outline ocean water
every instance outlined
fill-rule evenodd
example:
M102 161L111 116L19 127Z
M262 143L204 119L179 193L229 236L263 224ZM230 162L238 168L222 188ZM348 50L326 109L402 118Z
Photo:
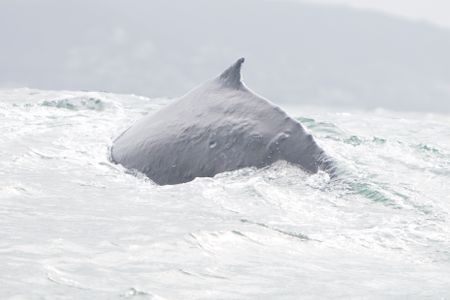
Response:
M450 115L391 112L379 110L371 112L304 107L288 107L287 111L307 127L326 151L337 160L341 176L333 181L324 172L309 176L296 167L281 161L265 169L244 169L173 186L157 186L144 176L126 170L108 160L109 147L113 139L143 114L155 112L171 100L94 92L46 91L26 89L0 90L0 299L335 299L450 299Z

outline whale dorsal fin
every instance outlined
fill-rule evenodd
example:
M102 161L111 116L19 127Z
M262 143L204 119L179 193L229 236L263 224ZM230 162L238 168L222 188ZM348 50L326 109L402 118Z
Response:
M231 88L235 88L237 89L241 87L242 86L241 77L241 66L245 60L243 57L238 59L235 63L223 72L218 78L222 83L224 85Z

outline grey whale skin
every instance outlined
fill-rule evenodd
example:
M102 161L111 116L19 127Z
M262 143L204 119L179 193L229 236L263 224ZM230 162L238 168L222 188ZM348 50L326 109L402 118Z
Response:
M300 123L289 116L281 109L248 89L241 80L241 68L244 58L240 59L216 78L206 82L157 112L143 117L118 137L111 146L111 158L113 162L120 164L129 169L135 169L145 174L156 183L161 185L185 183L197 177L211 177L219 173L247 167L261 168L279 160L284 160L299 166L308 172L315 173L320 169L328 170L329 160L313 138Z

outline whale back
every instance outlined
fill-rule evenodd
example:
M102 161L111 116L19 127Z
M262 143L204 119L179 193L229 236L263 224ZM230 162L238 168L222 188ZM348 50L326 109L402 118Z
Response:
M196 177L211 177L219 173L247 167L264 167L278 160L284 160L297 164L309 172L317 172L323 151L300 123L290 117L282 110L265 99L255 94L244 85L241 79L241 66L245 59L241 58L219 76L197 87L154 114L147 115L133 125L114 141L111 152L112 160L130 169L135 169L145 174L157 184L176 184L190 181Z

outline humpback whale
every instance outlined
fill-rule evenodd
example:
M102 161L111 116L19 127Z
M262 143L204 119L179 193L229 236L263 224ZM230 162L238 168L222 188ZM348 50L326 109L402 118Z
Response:
M299 166L307 172L315 173L320 169L329 170L330 160L311 135L301 124L268 100L252 92L241 80L241 67L245 58L241 58L217 77L204 83L155 113L146 115L115 139L111 148L111 158L113 162L120 164L129 169L134 169L147 175L151 180L160 185L187 183L197 177L212 177L219 173L247 167L261 168L269 165L278 160L284 160Z

